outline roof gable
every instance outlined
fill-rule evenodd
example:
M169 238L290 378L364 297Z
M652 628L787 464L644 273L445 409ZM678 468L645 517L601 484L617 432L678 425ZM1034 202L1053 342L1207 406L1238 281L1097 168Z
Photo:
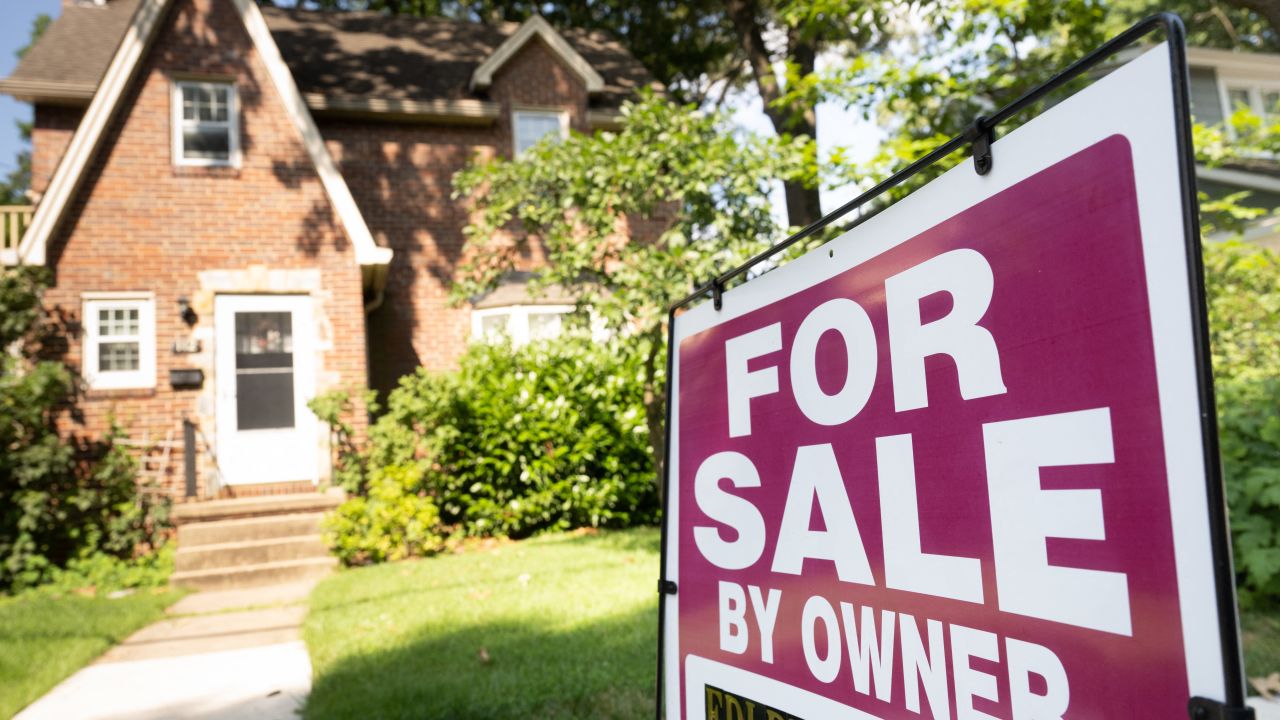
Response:
M475 69L471 77L470 86L473 90L484 90L492 84L494 74L516 55L530 41L538 39L545 43L550 50L583 80L588 93L597 93L604 89L604 80L585 58L580 54L540 16L535 15L520 26L518 30L495 49L491 55Z
M141 0L127 30L57 168L46 192L18 249L18 261L43 265L49 239L57 229L82 182L86 170L101 145L105 132L118 112L128 89L133 83L172 2L168 0ZM224 0L230 2L267 70L277 95L317 172L326 195L352 244L357 262L366 268L366 280L374 285L383 277L392 253L390 249L377 246L349 190L327 150L312 117L278 49L254 0Z

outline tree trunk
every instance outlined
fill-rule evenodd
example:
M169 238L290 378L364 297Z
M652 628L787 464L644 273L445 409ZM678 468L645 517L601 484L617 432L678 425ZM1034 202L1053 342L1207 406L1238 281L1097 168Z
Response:
M785 107L779 102L783 92L774 70L772 60L763 39L760 7L758 0L728 0L727 7L739 37L741 47L764 105L764 111L778 135L787 135L817 140L817 122L816 109L813 105L793 100ZM793 226L806 226L822 217L816 167L807 168L809 178L784 181L784 187L789 223ZM816 49L811 43L799 41L794 35L788 38L787 61L795 65L802 77L814 73L816 60Z

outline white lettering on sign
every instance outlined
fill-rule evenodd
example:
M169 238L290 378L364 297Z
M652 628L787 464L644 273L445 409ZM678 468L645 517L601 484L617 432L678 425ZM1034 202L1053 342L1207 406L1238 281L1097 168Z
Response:
M930 618L926 622L929 641L927 650L922 641L915 618L907 614L899 614L899 620L906 707L917 715L921 712L920 689L922 685L934 720L950 720L950 708L948 692L947 667L942 622Z
M961 396L966 400L1002 394L1007 391L1001 375L999 356L992 333L978 324L990 305L994 286L993 273L987 260L975 250L959 249L941 254L886 280L885 289L895 410L899 412L928 407L924 360L929 356L945 354L955 363ZM946 316L928 323L921 322L920 300L943 291L951 296L952 308Z
M782 594L780 589L769 589L767 600L762 594L758 586L752 585L748 587L752 610L757 622L757 627L761 641L761 660L766 663L773 664L773 635Z
M842 662L841 651L840 630L834 609L826 599L820 596L812 596L806 603L803 610L801 635L803 652L809 669L814 678L824 683L832 683L837 679ZM819 622L824 627L826 652L825 657L818 653L816 639Z
M984 424L983 429L999 608L1004 611L1123 635L1132 635L1127 578L1124 573L1055 566L1048 563L1046 538L1105 540L1101 493L1097 489L1042 490L1039 468L1114 463L1110 414L1106 408L1088 410Z
M1006 637L1006 654L1009 667L1010 689L1013 717L1023 720L1061 720L1069 705L1070 693L1066 672L1060 660L1053 652L1042 646ZM1030 677L1034 674L1043 679L1047 690L1043 695L1031 692Z
M701 464L695 479L695 500L709 518L725 525L737 532L737 539L730 541L725 540L717 528L696 527L693 532L696 546L706 559L718 567L731 570L743 569L754 564L763 552L765 541L764 519L753 503L721 490L720 481L725 478L736 487L754 488L760 486L760 477L753 463L744 454L733 452L722 452L711 456Z
M801 576L805 559L828 560L834 562L837 574L841 581L871 585L875 584L870 566L841 474L831 444L798 447L772 566L774 572ZM813 530L812 512L816 502L825 530Z
M994 663L999 661L999 648L997 636L992 633L953 624L950 628L950 636L957 720L1001 720L973 707L973 698L981 698L994 702L999 701L996 676L972 667L970 659L975 657Z
M880 700L888 702L892 694L895 622L897 614L888 610L881 610L881 625L878 633L875 622L875 610L864 605L860 612L860 623L855 619L853 604L841 601L840 608L855 691L864 695L870 695L874 685L874 694Z
M828 426L840 425L852 419L865 407L875 383L878 360L876 338L870 318L861 306L849 299L838 298L823 303L808 314L801 324L794 340L790 356L790 379L797 404L806 417L816 423ZM848 361L844 385L833 395L828 395L819 384L816 352L820 339L830 331L834 331L842 340Z
M770 366L754 371L747 370L750 360L778 351L782 347L781 324L776 323L729 340L725 344L729 425L730 438L751 435L750 399L778 392L778 372L776 366Z
M746 620L746 598L741 586L733 582L719 581L719 588L719 645L721 650L735 654L744 654L748 648L748 640Z
M910 434L876 438L876 445L885 567L885 584L889 588L978 603L983 601L981 564L977 559L925 553L921 550L920 527L912 442Z

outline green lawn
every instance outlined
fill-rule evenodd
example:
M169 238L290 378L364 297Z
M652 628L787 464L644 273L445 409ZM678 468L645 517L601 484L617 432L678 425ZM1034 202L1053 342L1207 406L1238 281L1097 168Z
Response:
M0 599L0 718L10 717L64 679L136 630L161 616L165 608L181 597L180 593L142 591L136 594L117 599L72 596L54 597L43 594L32 594Z
M652 717L656 654L656 588L659 536L655 528L585 535L561 534L419 561L389 564L339 573L323 582L312 594L304 631L314 668L314 686L304 714L311 720L334 718L448 718L452 720L512 718L620 720Z

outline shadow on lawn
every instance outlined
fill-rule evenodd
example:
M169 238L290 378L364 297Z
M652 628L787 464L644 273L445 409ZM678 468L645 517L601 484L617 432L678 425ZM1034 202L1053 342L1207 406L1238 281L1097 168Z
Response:
M345 659L326 669L318 669L304 715L310 720L328 720L337 718L486 720L511 718L627 720L652 717L656 655L656 607L646 607L586 625L565 629L509 622L445 630L406 641L393 650Z

